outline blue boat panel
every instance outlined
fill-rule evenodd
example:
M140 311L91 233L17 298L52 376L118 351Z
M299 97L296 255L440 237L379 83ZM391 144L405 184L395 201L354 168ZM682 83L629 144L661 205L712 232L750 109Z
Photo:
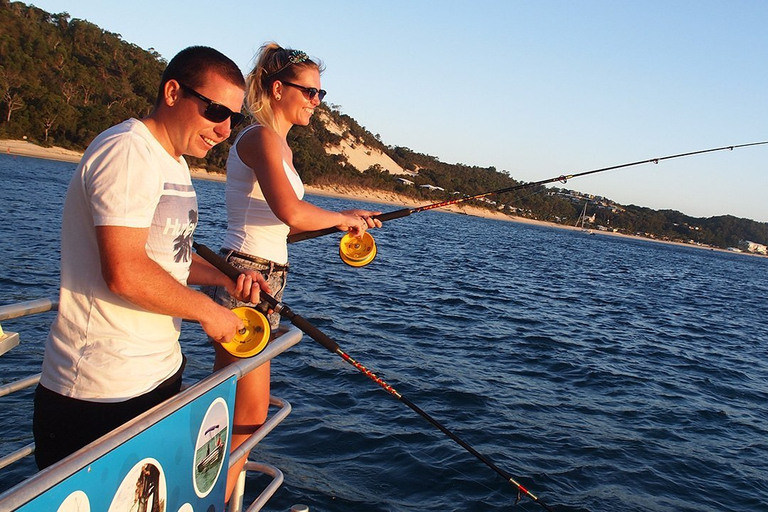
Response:
M163 510L172 511L215 511L223 508L228 462L236 379L230 378L92 462L18 509L23 512L54 510L61 512L89 510L154 512Z

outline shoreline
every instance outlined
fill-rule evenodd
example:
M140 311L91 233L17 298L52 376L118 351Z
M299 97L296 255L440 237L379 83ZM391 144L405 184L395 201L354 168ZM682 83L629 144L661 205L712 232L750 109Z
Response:
M393 192L356 187L334 187L305 185L306 194L349 199L405 208L414 208L430 204L408 197L399 195ZM78 163L83 153L55 146L48 148L39 146L24 140L0 140L0 153L12 156L19 156ZM579 231L579 227L566 225L514 216L482 208L462 204L443 207L442 211L473 216L482 218ZM657 239L608 231L590 230L591 235L615 236L644 241L668 244L697 249L716 251L748 256L765 257L759 254L744 252L737 252L726 249ZM226 176L222 174L211 173L199 168L189 168L192 179L225 182Z
M385 190L376 190L359 187L337 186L317 186L305 184L306 194L354 200L404 208L416 208L430 203L424 201L420 201ZM560 224L504 214L500 212L472 206L456 204L440 208L441 211L509 222L513 222L576 231L583 231L580 227ZM595 229L590 229L588 234L593 235L613 236L643 241L659 243L704 250L715 251L741 255L760 257L763 255L745 252L737 252L726 249L651 238L608 231L602 231ZM196 179L225 182L226 176L199 169L190 169L192 177Z
M36 145L25 140L0 140L0 153L12 156L20 156L44 159L75 163L79 162L82 156L82 152L67 149L56 146L48 148Z

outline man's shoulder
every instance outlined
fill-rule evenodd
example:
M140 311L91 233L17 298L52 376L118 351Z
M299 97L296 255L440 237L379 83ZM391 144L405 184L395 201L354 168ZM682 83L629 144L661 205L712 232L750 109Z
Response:
M134 136L139 140L145 140L149 141L151 138L151 134L144 124L135 118L132 118L112 126L98 135L94 140L92 145L102 143L107 140L131 140Z
M102 132L94 139L88 147L84 155L84 160L88 161L106 153L114 153L115 151L130 150L139 150L139 154L144 153L148 155L155 150L156 144L151 134L144 124L140 121L132 118L113 126Z

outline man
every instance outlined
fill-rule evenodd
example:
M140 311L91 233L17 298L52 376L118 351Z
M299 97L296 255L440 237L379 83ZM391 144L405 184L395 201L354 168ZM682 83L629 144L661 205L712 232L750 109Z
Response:
M217 342L229 341L243 325L237 315L186 284L224 285L246 301L258 303L260 286L269 291L259 273L241 274L236 284L191 251L192 235L197 223L197 201L184 155L202 157L215 145L227 139L240 120L245 84L241 71L228 57L208 47L189 47L173 58L164 71L154 109L144 120L130 119L99 134L85 153L70 183L63 212L60 307L47 339L41 380L36 392L33 424L38 468L47 467L180 391L184 361L178 340L182 318L199 321L206 333Z

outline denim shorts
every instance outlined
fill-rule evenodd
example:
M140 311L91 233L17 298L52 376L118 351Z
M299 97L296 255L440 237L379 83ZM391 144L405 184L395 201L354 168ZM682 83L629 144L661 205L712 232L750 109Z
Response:
M267 282L271 290L271 296L280 301L286 285L288 268L274 269L271 261L262 258L252 257L253 261L239 257L228 250L223 249L219 251L223 256L233 267L243 270L252 270L261 273ZM276 331L279 325L280 317L279 313L266 314L268 308L266 304L259 305L240 301L233 298L224 287L205 286L200 289L216 302L230 309L243 306L253 307L266 315L272 331Z

